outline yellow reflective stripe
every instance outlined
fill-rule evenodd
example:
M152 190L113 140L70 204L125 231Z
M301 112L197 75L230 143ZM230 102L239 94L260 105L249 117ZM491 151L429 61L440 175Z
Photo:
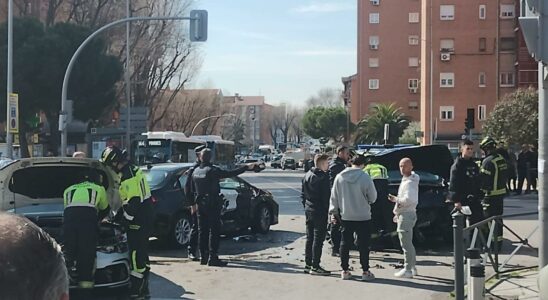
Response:
M133 251L132 252L132 271L139 273L144 273L144 271L146 270L146 266L145 268L138 268L136 256L137 255L137 251L135 250ZM133 276L133 272L132 273Z
M480 172L488 175L491 175L491 172L483 168L482 167Z
M87 289L92 289L94 286L94 282L90 281L82 281L78 282L78 284L79 289L80 288Z
M139 230L140 228L140 226L139 225L131 224L130 226L129 224L129 229L135 230Z

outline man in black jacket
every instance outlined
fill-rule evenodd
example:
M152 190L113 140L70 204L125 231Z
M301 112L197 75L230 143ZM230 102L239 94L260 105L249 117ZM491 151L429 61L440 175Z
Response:
M247 170L253 170L256 166L255 162L231 171L224 170L212 165L211 161L212 155L211 150L207 148L201 151L200 156L201 165L194 170L192 175L193 187L192 191L196 196L196 200L198 215L199 239L199 245L201 257L199 262L203 265L216 266L221 267L226 266L227 263L219 259L218 252L220 240L221 220L221 214L223 203L220 195L221 191L219 180L236 176L243 173Z
M307 237L305 251L305 272L314 275L330 275L330 272L323 269L320 265L323 243L326 233L328 221L328 216L330 193L329 177L327 172L328 168L328 156L324 154L317 154L314 159L314 163L316 167L311 168L306 174L302 183L302 199L306 217L306 233Z
M455 208L459 210L464 206L469 206L472 214L468 217L470 225L477 223L483 219L483 209L481 203L481 192L479 184L480 172L479 167L473 160L474 143L470 140L464 140L461 144L461 154L456 159L451 168L451 172L449 189L451 199L454 203Z
M336 176L344 170L348 166L348 162L350 154L350 151L348 147L343 145L337 146L337 156L330 162L329 167L329 175L330 187L332 187ZM339 256L339 252L341 240L341 232L340 223L330 224L330 234L332 246L332 256Z
M191 218L192 224L190 241L188 247L188 258L195 262L200 260L198 253L198 227L197 206L193 205L191 208ZM191 178L195 168L198 168L200 165L200 160L199 156L201 151L206 148L204 144L194 149L197 159L195 165L185 172L187 178L184 189L185 195L190 203L195 203L195 195L192 190L192 182Z

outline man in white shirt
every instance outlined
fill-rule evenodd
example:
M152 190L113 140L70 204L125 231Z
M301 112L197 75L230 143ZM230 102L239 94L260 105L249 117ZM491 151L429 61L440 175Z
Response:
M416 209L418 202L418 194L420 177L413 172L413 165L411 159L407 158L403 158L399 164L400 171L403 177L399 187L397 196L390 195L388 200L394 203L394 222L397 223L397 230L399 237L401 246L404 253L404 268L393 275L397 277L404 278L412 278L418 274L415 266L416 262L416 253L412 242L413 238L413 229L417 220Z

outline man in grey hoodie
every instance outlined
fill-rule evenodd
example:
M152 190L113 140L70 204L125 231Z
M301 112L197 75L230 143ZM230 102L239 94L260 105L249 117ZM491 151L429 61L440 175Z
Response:
M341 266L343 270L340 277L344 280L351 279L352 275L349 271L349 250L354 241L354 233L356 233L358 240L358 248L360 255L360 261L363 271L361 279L364 281L372 281L375 277L369 270L369 243L371 232L371 204L375 202L377 197L377 193L372 179L363 170L366 161L365 157L361 155L357 155L351 161L352 167L346 169L336 176L331 192L330 205L330 212L334 217L333 222L342 224L342 242L340 248Z

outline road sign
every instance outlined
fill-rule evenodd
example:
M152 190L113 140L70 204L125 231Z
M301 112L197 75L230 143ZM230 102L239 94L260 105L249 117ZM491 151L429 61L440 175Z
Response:
M8 131L11 133L18 133L19 125L19 120L18 99L18 94L10 94L9 97L9 114L8 127Z

